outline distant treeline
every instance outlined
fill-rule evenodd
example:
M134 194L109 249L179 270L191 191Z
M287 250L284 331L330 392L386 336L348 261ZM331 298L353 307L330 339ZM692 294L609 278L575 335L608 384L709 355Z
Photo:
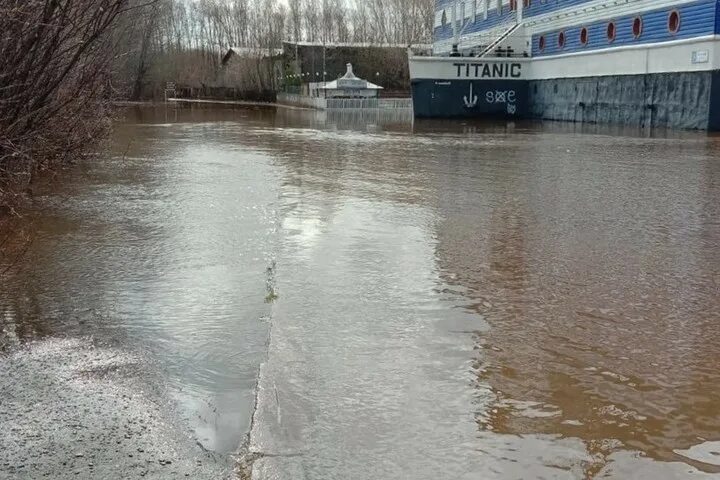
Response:
M118 65L118 86L122 86L130 99L149 98L157 94L166 81L193 88L222 87L252 92L278 90L278 74L271 63L263 60L281 48L283 40L316 42L328 44L349 42L375 44L394 44L429 43L432 31L433 0L369 0L358 2L347 0L161 0L146 8L148 12L131 25L134 31L126 48L127 54ZM257 50L255 65L247 65L245 78L223 76L220 62L224 54L233 46Z

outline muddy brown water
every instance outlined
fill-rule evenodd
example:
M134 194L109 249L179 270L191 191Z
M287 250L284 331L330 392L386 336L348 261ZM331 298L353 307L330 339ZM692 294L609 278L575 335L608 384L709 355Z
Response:
M6 273L0 286L0 340L6 349L35 338L88 335L148 354L160 367L191 431L206 448L225 453L250 448L257 478L500 478L707 478L720 476L720 138L708 134L667 132L652 134L589 126L411 121L406 114L333 114L297 110L130 108L100 158L83 160L51 182L34 185L34 205L22 220L24 232L32 241L24 257Z

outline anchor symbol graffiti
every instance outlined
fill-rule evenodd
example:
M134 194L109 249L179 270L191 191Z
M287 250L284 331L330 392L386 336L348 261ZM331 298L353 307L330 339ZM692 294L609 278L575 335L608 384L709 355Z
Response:
M473 96L473 87L471 82L470 85L469 97L464 95L463 99L464 103L467 108L472 108L476 106L477 104L478 99L477 95Z

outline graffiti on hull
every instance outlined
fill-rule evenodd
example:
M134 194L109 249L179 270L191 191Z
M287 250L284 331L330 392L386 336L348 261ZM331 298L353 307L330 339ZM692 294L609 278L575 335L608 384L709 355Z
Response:
M515 90L490 90L485 93L484 97L486 103L490 105L505 104L507 113L510 114L515 114L517 111L517 94ZM473 84L470 82L469 95L463 96L463 102L466 108L470 109L476 107L478 103L478 96L473 94Z

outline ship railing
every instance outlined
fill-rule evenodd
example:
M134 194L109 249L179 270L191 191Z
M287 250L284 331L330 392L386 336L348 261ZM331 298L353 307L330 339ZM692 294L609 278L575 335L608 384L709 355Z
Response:
M511 26L506 30L479 54L478 57L485 57L499 46L501 42L508 38L513 33L519 29L522 24L518 23Z
M465 44L461 43L456 54L449 53L443 55L466 57L500 57L527 58L531 56L531 52L527 49L516 50L511 46L504 47L499 44L503 41L496 35L484 34L481 36L473 38L471 42L465 39ZM523 45L531 43L532 36L523 36L522 40L517 36L515 45L522 43Z
M489 54L485 55L485 57L504 57L521 58L525 58L529 57L529 53L526 51L519 52L515 51L512 47L502 48L504 47L498 47Z
M530 54L527 50L520 51L516 51L510 47L507 48L499 47L492 52L483 58L530 58ZM478 49L471 49L460 52L459 57L478 57L478 55L474 52Z

